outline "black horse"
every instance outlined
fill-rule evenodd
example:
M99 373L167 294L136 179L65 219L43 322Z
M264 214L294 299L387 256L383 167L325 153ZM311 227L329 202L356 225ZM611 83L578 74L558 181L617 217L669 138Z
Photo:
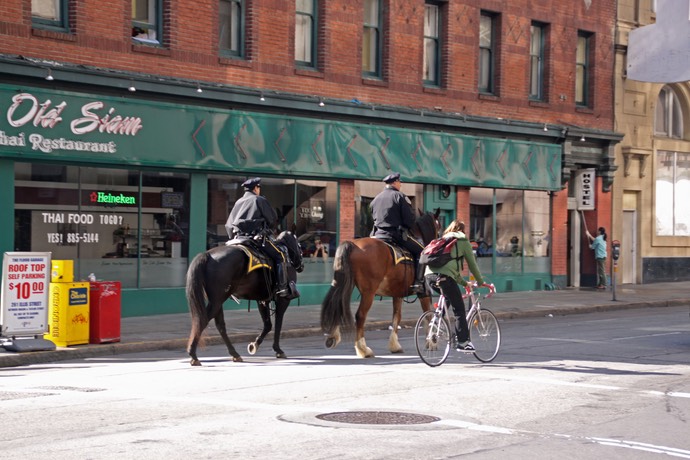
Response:
M275 300L275 329L273 347L277 358L287 358L279 345L280 336L284 315L290 302L289 298L274 296L273 288L275 270L270 267L271 263L250 255L243 246L233 244L213 248L196 256L187 270L186 295L191 315L191 331L187 348L193 366L201 366L196 353L202 333L213 318L217 328L235 362L243 361L232 344L227 334L222 304L231 296L236 299L256 300L263 323L263 330L253 343L248 345L248 352L253 355L272 328L270 302ZM302 255L297 240L291 232L282 232L276 240L287 247L290 263L286 265L289 280L294 283L297 273L303 270Z

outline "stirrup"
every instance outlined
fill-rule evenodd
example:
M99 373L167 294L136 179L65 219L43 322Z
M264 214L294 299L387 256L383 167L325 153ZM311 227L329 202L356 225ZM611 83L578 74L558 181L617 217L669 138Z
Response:
M426 287L424 283L416 283L411 286L411 288L412 292L419 295L426 295L427 293Z

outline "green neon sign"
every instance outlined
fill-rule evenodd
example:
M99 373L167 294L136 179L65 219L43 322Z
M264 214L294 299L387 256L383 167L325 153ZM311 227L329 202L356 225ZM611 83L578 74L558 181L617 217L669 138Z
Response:
M128 196L121 193L119 194L114 194L107 192L97 191L99 192L92 192L90 195L90 199L91 203L98 204L111 204L132 205L136 205L136 196Z

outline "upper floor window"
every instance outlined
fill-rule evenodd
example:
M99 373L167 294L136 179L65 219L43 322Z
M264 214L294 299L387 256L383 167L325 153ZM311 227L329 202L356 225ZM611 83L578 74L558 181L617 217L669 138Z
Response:
M316 40L317 36L316 32L317 28L317 0L296 0L295 35L295 60L298 65L310 67L316 67L317 63L317 51Z
M363 30L362 53L362 71L364 75L379 77L381 76L381 31L382 27L381 18L381 0L364 0L364 17Z
M68 0L32 0L31 6L32 22L34 26L43 27L54 29L58 29L61 31L67 31L69 27L68 20Z
M162 44L162 0L132 0L132 37L135 41L148 44L157 45Z
M655 135L665 137L683 139L683 124L682 109L680 101L674 90L670 87L666 86L660 91L657 103L655 117Z
M425 4L424 25L424 47L423 70L423 78L424 84L438 86L440 82L440 9L438 5L430 3Z
M529 95L530 99L539 100L544 100L544 90L545 50L545 32L546 26L541 23L533 22L531 26L530 47L530 82Z
M219 50L223 54L240 57L244 57L244 0L220 0L219 9Z
M495 35L496 21L496 15L482 10L480 18L479 51L479 91L485 93L495 93L495 55L496 39Z
M577 39L576 58L576 77L575 100L576 104L580 106L589 106L590 102L590 98L589 89L591 68L590 63L591 34L579 30Z

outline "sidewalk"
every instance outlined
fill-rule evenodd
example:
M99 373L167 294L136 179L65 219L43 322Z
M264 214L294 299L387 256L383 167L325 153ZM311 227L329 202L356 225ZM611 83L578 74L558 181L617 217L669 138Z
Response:
M532 291L499 293L484 302L483 306L492 310L500 320L550 315L561 315L633 308L655 308L673 306L690 305L690 282L677 282L640 285L625 285L616 287L616 301L611 290L601 291L592 288L568 289L553 291ZM121 324L121 343L80 345L48 351L27 352L21 353L7 351L0 346L0 368L109 355L167 349L185 351L190 325L189 314L177 314L123 318ZM255 307L250 311L226 311L225 316L228 332L240 355L247 356L246 345L260 333L261 319ZM322 334L319 327L320 317L320 305L290 306L285 316L282 337L299 337ZM367 329L387 328L391 321L392 313L391 299L375 300L367 318ZM403 305L403 326L413 326L422 311L418 302ZM222 343L213 323L204 332L208 346ZM273 336L270 332L258 353L269 351ZM353 303L352 311L356 313L357 303Z

